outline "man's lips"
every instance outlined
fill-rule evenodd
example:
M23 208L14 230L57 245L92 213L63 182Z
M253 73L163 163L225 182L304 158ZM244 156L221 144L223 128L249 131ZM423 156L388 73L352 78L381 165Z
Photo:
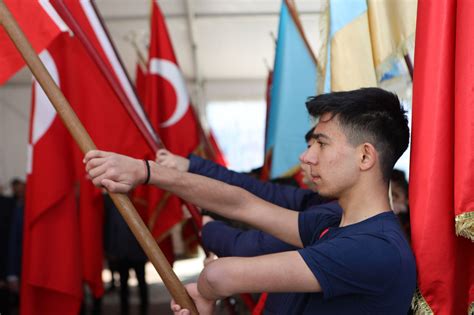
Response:
M320 176L311 174L312 181L314 182L320 179L321 177Z

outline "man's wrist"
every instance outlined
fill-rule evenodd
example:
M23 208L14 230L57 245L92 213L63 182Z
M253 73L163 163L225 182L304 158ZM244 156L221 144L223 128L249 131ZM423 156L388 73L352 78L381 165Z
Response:
M149 184L151 176L150 161L144 159L145 173L144 179L142 183L146 185Z
M147 178L147 169L146 160L142 159L144 160L137 159L136 161L137 165L136 170L136 182L135 186L142 185L143 183L144 185Z
M190 165L190 161L189 159L185 159L184 166L184 171L187 172L189 171Z

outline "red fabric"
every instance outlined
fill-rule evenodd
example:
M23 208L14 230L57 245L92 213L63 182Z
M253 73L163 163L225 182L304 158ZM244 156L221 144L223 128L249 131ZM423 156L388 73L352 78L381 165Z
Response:
M263 312L268 295L269 294L265 292L263 293L262 293L255 307L252 312L252 315L258 315L263 314Z
M178 101L177 88L169 79L151 72L150 67L152 60L167 61L174 65L179 70L177 62L163 17L157 3L153 1L152 11L151 34L150 40L148 69L147 78L147 94L145 106L153 125L158 131L166 147L175 154L185 156L194 151L199 143L198 122L191 109L191 104L185 86L181 96L188 99L188 107L186 112L180 120L168 127L163 127L163 123L168 120L175 113ZM175 82L186 84L183 77L180 71Z
M82 265L83 278L88 284L94 296L99 298L104 293L104 289L102 280L103 258L104 254L103 249L103 242L100 241L103 234L104 220L104 208L102 192L97 188L91 184L90 180L83 176L79 181L80 194L79 201L79 216L81 241Z
M76 314L82 295L82 282L86 280L97 297L103 292L101 277L102 261L102 243L103 205L100 192L86 180L82 161L83 155L66 131L57 116L48 131L35 145L33 153L33 173L28 176L27 206L25 210L25 258L24 271L26 275L21 303L23 314L41 313L43 309L36 294L40 292L46 308L51 304L63 305L58 292L68 296L64 310L56 309L59 314ZM48 50L55 63L61 89L96 144L98 148L138 157L143 154L151 154L147 144L135 125L102 75L76 38L64 33L55 40Z
M454 117L455 121L454 130L455 137L454 148L454 165L455 177L454 191L455 215L474 211L474 91L471 87L474 77L474 60L472 54L474 50L474 29L472 26L472 18L474 18L474 6L472 2L463 0L464 1L457 1L456 32L455 74L455 100Z
M192 110L184 79L178 67L177 62L163 17L157 3L153 1L152 11L148 67L146 77L146 94L144 106L153 126L158 132L166 148L178 155L185 156L194 151L199 143L198 122ZM180 202L177 197L171 196L165 207L160 213L152 231L153 235L157 237L168 230L175 224L183 220L183 213ZM178 107L180 98L186 100L183 105L188 106L183 116L174 123L168 126L163 126L174 114ZM170 79L170 75L159 74L155 71L151 71L152 64L165 63L174 71L172 75L174 79ZM151 218L156 210L156 206L163 193L156 193L150 203L149 213Z
M31 43L37 54L44 49L60 34L60 30L43 9L37 0L4 0L4 2ZM25 65L25 63L3 28L0 26L0 86Z
M266 92L265 97L266 95L266 125L265 132L267 132L268 122L270 116L271 96L271 91L273 80L273 71L271 70L269 70L267 78ZM266 140L267 136L265 133L265 138Z
M65 69L62 89L68 100L98 148L103 150L116 152L140 158L146 153L150 151L139 131L97 67L87 54L77 39L64 37L62 45L62 54L56 57L62 60ZM81 223L82 246L86 259L83 260L85 277L92 289L97 288L94 294L98 297L102 292L102 281L100 272L102 268L102 225L97 225L103 222L103 200L90 181L81 181L81 216L88 216ZM85 171L82 163L83 153L76 147L75 156L77 176L79 180L85 177ZM94 76L94 83L89 79ZM86 193L91 190L96 193Z
M239 295L242 300L244 303L248 310L254 310L254 309L256 306L255 302L252 297L249 293L242 293Z
M320 234L319 239L321 239L329 230L329 228L327 228L323 230Z
M141 65L137 63L136 68L135 75L136 73L135 85L138 96L142 103L144 103L146 98L146 71Z
M87 37L87 39L97 54L99 54L100 58L106 65L114 77L114 79L118 81L118 79L111 62L108 58L100 43L99 36L90 21L85 11L86 8L90 9L89 13L93 16L100 18L96 13L93 6L92 1L70 0L51 0L52 5L54 6L58 13L67 24L68 22L66 12L61 8L64 7L71 14L74 22L70 23L77 23L82 31ZM69 27L73 30L72 26Z
M40 116L44 117L45 107L51 106L44 102L33 102L30 129L30 143L32 147L29 157L32 171L27 176L27 185L25 209L21 299L21 314L50 314L52 307L57 312L63 314L78 314L82 296L81 261L77 211L77 204L75 199L74 172L70 172L73 159L72 140L59 118L54 113L51 125L41 124ZM40 125L48 129L40 138L37 134L42 129ZM37 90L33 99L37 97Z
M273 71L269 70L267 79L266 94L266 114L265 137L265 142L267 138L268 122L270 113L271 97L271 92L273 77ZM272 149L264 152L264 161L260 177L261 180L270 180L270 175L272 156ZM266 144L265 147L266 149Z
M420 0L418 8L413 103L410 187L410 198L412 243L416 258L418 270L418 285L423 296L435 314L466 314L469 305L474 299L474 243L464 238L455 236L454 221L454 214L465 209L473 195L473 177L472 152L473 110L472 106L473 92L471 85L474 79L471 51L473 30L469 26L474 15L474 3L467 1L440 0L434 1Z
M304 172L300 169L294 173L292 177L296 180L300 188L308 189L308 186L305 184L304 179Z
M267 181L270 179L270 175L272 156L272 149L271 149L265 154L264 159L264 161L261 172L260 177L261 180Z
M106 35L106 29L99 25L92 26L91 21L100 19L92 5L88 2L81 3L77 0L54 0L52 3L64 19L70 24L71 29L76 29L72 27L75 22L85 35L85 41L80 44L79 38L74 40L74 46L79 47L80 53L70 55L71 60L79 65L83 63L82 59L86 59L84 69L77 67L71 66L71 76L69 82L82 83L91 93L85 95L83 90L71 87L68 92L71 96L70 100L78 115L99 149L114 151L134 156L138 158L153 157L152 153L143 140L139 130L131 120L120 99L112 87L117 85L118 81L113 63L109 60L99 40L102 29ZM103 251L102 243L97 241L102 236L103 218L103 201L101 192L93 186L91 182L84 179L85 175L82 162L83 153L76 149L77 176L81 183L81 201L80 206L81 224L82 250L84 255L83 266L84 278L87 282L96 296L100 296L103 292L103 288L101 276ZM99 69L97 61L92 60L91 51L98 56L112 75L111 77L107 78L104 71ZM92 68L95 74L101 78L93 87L89 82L91 77L89 72L87 67ZM110 131L123 128L120 132L124 138L115 134L112 137ZM146 219L146 213L135 204L140 215ZM84 47L84 42L88 43L92 47L89 51ZM73 16L71 20L67 18L67 11ZM102 36L103 40L108 41L107 36ZM88 8L89 16L85 15Z
M173 265L175 260L174 249L171 235L170 235L165 238L158 244L161 250L170 264L172 267Z

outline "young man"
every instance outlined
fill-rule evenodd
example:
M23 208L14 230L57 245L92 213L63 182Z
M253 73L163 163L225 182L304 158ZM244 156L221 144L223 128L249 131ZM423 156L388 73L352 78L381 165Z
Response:
M231 171L209 160L204 159L192 154L187 158L176 155L165 149L159 149L156 155L156 162L163 166L208 177L245 189L258 197L288 209L299 211L322 211L333 212L340 215L343 211L335 201L322 204L320 196L310 189L303 189L293 186L277 184L272 182L263 182L245 174ZM221 221L210 221L208 224L203 225L202 236L203 246L220 257L236 256L249 257L297 249L296 247L285 243L266 233L256 230L244 230L232 227ZM315 141L312 137L314 126L304 137L309 148ZM301 167L305 178L310 179L309 171L306 164L301 163Z
M263 182L241 173L234 172L214 163L191 154L188 159L173 154L165 149L161 149L157 153L155 161L161 165L183 171L201 175L243 188L258 197L288 209L299 211L312 211L320 213L326 212L341 216L342 210L336 201L321 204L321 197L313 191L308 189L302 189L292 186L282 185L269 182ZM219 257L250 257L293 250L299 249L282 241L267 233L254 229L244 230L230 226L223 222L218 220L204 223L203 219L202 242L205 248ZM275 314L284 307L287 297L286 293L269 293L266 297L263 310L265 314ZM304 137L309 148L315 141L312 137L314 126ZM301 164L305 178L310 179L309 169L306 164Z
M301 249L298 250L248 258L236 257L219 259L207 265L201 273L198 283L187 287L201 314L211 314L215 299L241 292L291 292L280 314L402 314L407 312L415 287L416 275L414 258L395 215L390 209L388 197L388 182L395 162L407 148L409 133L405 113L395 95L377 88L368 88L353 91L324 94L307 101L308 112L319 119L312 136L317 141L301 155L301 160L309 166L313 182L320 196L338 200L343 210L342 215L291 211L258 198L243 189L190 173L184 173L151 163L150 182L204 208L233 219L245 222ZM109 191L124 193L146 180L148 176L144 161L108 152L92 151L85 156L86 168L95 185L106 187ZM171 306L175 312L184 314L188 311L175 304Z

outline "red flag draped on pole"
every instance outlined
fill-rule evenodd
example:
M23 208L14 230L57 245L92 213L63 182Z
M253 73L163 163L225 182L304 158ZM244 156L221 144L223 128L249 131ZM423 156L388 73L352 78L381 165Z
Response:
M139 130L144 138L154 139L154 132L146 119L137 97L120 61L98 12L91 1L65 0L52 0L53 5L64 20L75 34L82 47L82 58L93 60L94 68L100 69L100 77L105 78L96 93L98 101L106 103L106 99L99 96L102 88L115 93L114 100L109 106L105 106L91 99L84 101L77 114L99 147L109 146L110 150L120 150L120 148L134 148L129 152L140 158L153 158L150 142L147 147L141 139L136 143L117 143L118 138L110 139L110 130L99 120L109 117L109 125L115 118L117 126L126 122L134 121L136 125L142 125ZM102 235L103 219L103 198L101 193L94 187L90 181L84 180L85 176L84 170L80 162L82 158L82 153L76 149L78 163L76 167L81 185L80 194L80 204L82 249L84 257L83 264L84 278L93 290L93 293L97 296L102 294L102 282L101 278L102 260L102 244L92 240L98 235ZM118 117L113 113L107 113L107 108L113 109L120 106ZM134 137L141 138L136 132L136 128L132 126ZM144 219L145 214L137 204L137 209ZM79 75L88 75L87 72L82 71ZM84 111L82 116L79 111ZM87 78L83 77L85 83ZM95 115L96 119L90 115Z
M30 140L24 227L24 240L22 273L21 314L47 314L55 311L65 314L73 314L78 312L82 298L82 286L80 245L74 172L70 172L73 159L72 139L39 86L35 82L34 87L32 112L30 126ZM42 53L41 58L56 81L61 85L58 67L50 53L46 51Z
M444 0L436 1L419 0L416 37L410 183L410 196L412 243L418 266L418 290L415 301L415 310L424 314L465 314L474 309L474 243L466 237L456 235L455 220L458 228L458 233L472 238L474 185L474 136L474 91L471 86L474 79L474 59L472 58L474 30L471 25L474 17L474 3L466 0Z
M145 109L154 127L160 136L167 149L175 154L186 156L197 148L199 143L198 122L193 112L185 81L177 62L163 17L157 3L153 1L152 9L148 67L146 75L146 84ZM167 231L175 224L183 220L183 213L179 199L173 196L168 197L166 204L159 202L163 194L155 194L155 201L150 203L150 218L155 222L149 222L153 234L156 238Z
M32 141L33 147L32 172L28 177L27 205L25 211L25 249L23 292L21 303L23 314L48 313L54 306L54 311L63 314L74 314L78 312L82 294L82 281L87 281L97 297L103 289L100 274L102 266L102 200L101 193L84 179L83 155L75 145L70 137L63 136L55 129L49 128L43 137L49 141L44 140ZM99 148L139 157L145 154L153 154L144 138L103 75L77 38L65 34L57 39L49 49L50 56L56 66L60 87L78 116ZM80 186L80 198L74 195ZM60 127L66 132L57 118ZM37 111L31 116L36 117Z
M135 205L141 209L143 213L146 213L146 218L143 220L149 224L149 228L153 233L153 229L157 221L158 216L165 207L165 205L169 197L169 194L162 196L163 192L151 186L142 186L135 189L133 199ZM138 59L136 67L136 75L135 88L140 99L144 104L146 95L146 78L147 74L146 67L146 62L138 49L137 45L135 43L135 47ZM174 248L171 235L164 235L163 233L157 234L155 229L154 236L158 242L158 245L172 267L175 260ZM153 212L148 210L152 204L156 204ZM159 197L160 199L165 201L156 203ZM151 212L152 216L150 217L148 212Z
M185 156L195 150L199 143L198 126L198 122L192 110L192 107L184 78L178 65L168 33L165 22L157 3L153 0L152 12L148 67L146 88L147 92L145 106L153 125L156 127L166 147L174 153Z
M267 135L269 119L270 115L271 97L271 91L273 80L273 71L269 69L268 73L265 96L266 104L266 110L265 133L265 139L267 139ZM263 180L267 180L270 178L270 174L272 155L272 150L270 150L267 153L264 148L264 160L260 177Z
M60 34L61 30L65 31L63 22L57 16L48 1L22 0L4 0L5 3L15 18L36 51L38 53L44 49ZM0 86L25 65L23 60L4 30L0 27Z

